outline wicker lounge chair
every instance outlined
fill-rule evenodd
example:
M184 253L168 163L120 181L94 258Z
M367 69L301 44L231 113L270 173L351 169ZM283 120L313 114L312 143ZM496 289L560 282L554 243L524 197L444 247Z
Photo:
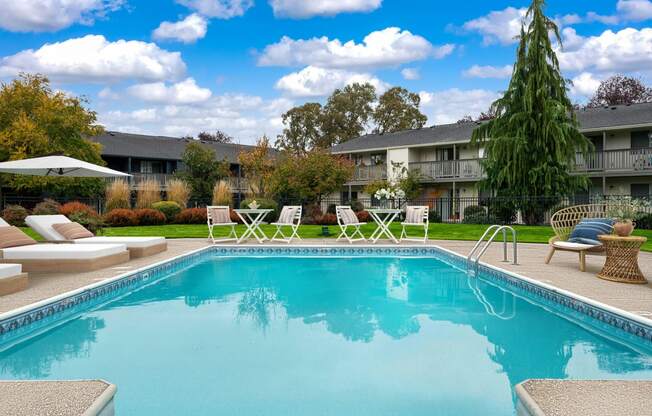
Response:
M77 244L105 244L109 243L118 244L123 244L127 247L131 258L138 258L153 255L167 250L167 243L165 238L161 237L121 237L93 236L90 232L88 236L68 238L61 233L64 232L60 226L62 224L68 225L73 223L66 216L62 215L31 215L26 217L25 221L27 225L50 242L69 242Z
M549 240L550 250L545 260L546 265L550 262L553 256L556 251L562 251L575 252L579 254L580 270L585 271L586 266L585 255L604 255L604 247L600 244L586 244L569 242L568 240L574 228L582 219L594 219L607 217L605 204L591 204L589 205L578 205L562 209L554 213L549 221L556 235Z

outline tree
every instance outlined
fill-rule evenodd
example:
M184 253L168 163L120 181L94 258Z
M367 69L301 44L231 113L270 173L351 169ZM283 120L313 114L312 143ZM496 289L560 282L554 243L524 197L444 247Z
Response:
M283 155L272 175L271 182L273 193L279 197L291 199L297 198L309 203L320 203L323 197L339 190L352 177L354 167L351 161L343 157L331 155L327 150L317 148L311 150L304 154L297 154L287 153Z
M269 184L275 165L275 161L271 154L269 140L266 136L262 136L257 142L256 146L251 151L244 151L239 154L239 160L245 177L249 183L250 191L257 197L266 197L269 192Z
M427 117L419 111L420 99L418 94L410 92L404 88L400 87L393 87L380 96L378 104L373 113L373 118L377 126L374 131L380 134L393 132L410 129L417 129L423 127L427 121Z
M200 141L208 142L223 143L233 143L233 137L220 130L216 130L216 133L203 132L199 133L197 137Z
M600 85L587 105L588 108L597 107L652 102L652 89L645 86L641 80L637 78L629 77L622 75L615 75L601 82Z
M281 150L285 150L295 154L302 154L314 147L320 147L323 145L322 140L321 125L322 119L322 106L318 103L308 103L291 109L282 115L282 120L285 127L282 134L278 136L275 146Z
M41 75L21 74L9 84L0 84L0 161L13 160L36 157L57 153L100 165L105 164L101 157L101 145L89 141L87 137L99 135L104 131L102 127L96 124L96 113L86 108L84 99L70 96L62 92L52 91L49 80ZM80 196L98 195L103 190L104 182L98 179L60 178L14 175L2 175L2 182L17 191L38 193L43 192Z
M328 148L332 146L362 135L366 130L373 113L373 109L372 105L376 99L375 87L368 83L361 84L357 83L353 83L341 89L336 89L329 98L323 110L321 127L322 126L323 137L319 147Z
M188 183L192 190L192 197L199 199L210 199L212 194L213 187L217 181L230 175L229 163L226 160L218 161L214 150L198 142L190 142L186 146L182 155L182 161L184 168L177 173L177 176Z
M559 199L588 186L588 179L584 176L574 176L570 174L577 151L587 152L591 145L578 129L579 125L572 110L572 104L567 96L567 84L560 72L558 60L551 44L551 34L561 43L557 25L543 14L544 0L533 0L527 12L527 19L531 22L526 30L522 26L515 68L507 90L504 95L491 105L497 117L475 129L472 136L472 143L484 146L486 158L483 162L487 177L482 186L495 192L497 196L514 198L516 207L521 210L527 223L535 223L541 221L544 210L557 203Z

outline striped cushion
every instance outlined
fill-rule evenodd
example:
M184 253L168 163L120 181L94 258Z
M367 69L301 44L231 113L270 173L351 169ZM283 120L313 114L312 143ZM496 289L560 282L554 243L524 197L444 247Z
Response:
M574 228L568 240L569 242L587 244L598 245L602 243L597 239L599 235L608 234L612 234L614 221L612 219L602 218L594 218L592 219L583 219Z
M405 222L409 224L421 224L423 221L424 212L425 208L423 207L406 207L406 215Z
M298 209L297 207L294 207L284 206L278 220L278 223L283 224L293 224L294 220L294 216L295 216Z
M210 213L212 220L212 224L224 224L231 223L230 212L229 208L210 208Z
M340 210L340 214L343 224L358 224L359 222L358 218L354 211L350 208L347 207Z
M67 240L73 240L81 238L85 238L94 237L94 234L78 223L76 222L68 222L66 223L62 223L52 224L52 228L60 234Z
M36 241L27 235L18 228L13 226L0 226L0 249L23 246L36 244Z

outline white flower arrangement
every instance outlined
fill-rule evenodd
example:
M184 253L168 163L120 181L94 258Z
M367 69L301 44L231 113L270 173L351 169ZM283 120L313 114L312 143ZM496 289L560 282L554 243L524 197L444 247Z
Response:
M392 199L401 199L405 198L405 193L402 189L393 187L391 185L386 188L382 188L377 190L374 195L377 200Z

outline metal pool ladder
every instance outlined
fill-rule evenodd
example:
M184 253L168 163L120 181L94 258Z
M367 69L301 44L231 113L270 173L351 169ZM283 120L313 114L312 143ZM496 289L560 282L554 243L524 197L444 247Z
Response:
M503 262L508 262L507 235L508 230L512 232L513 246L513 255L512 264L517 266L517 236L516 231L513 227L506 225L493 225L488 228L477 242L467 257L467 264L473 264L476 269L480 259L494 240L498 234L502 231L503 237ZM492 230L494 232L485 244L480 248L485 238Z

